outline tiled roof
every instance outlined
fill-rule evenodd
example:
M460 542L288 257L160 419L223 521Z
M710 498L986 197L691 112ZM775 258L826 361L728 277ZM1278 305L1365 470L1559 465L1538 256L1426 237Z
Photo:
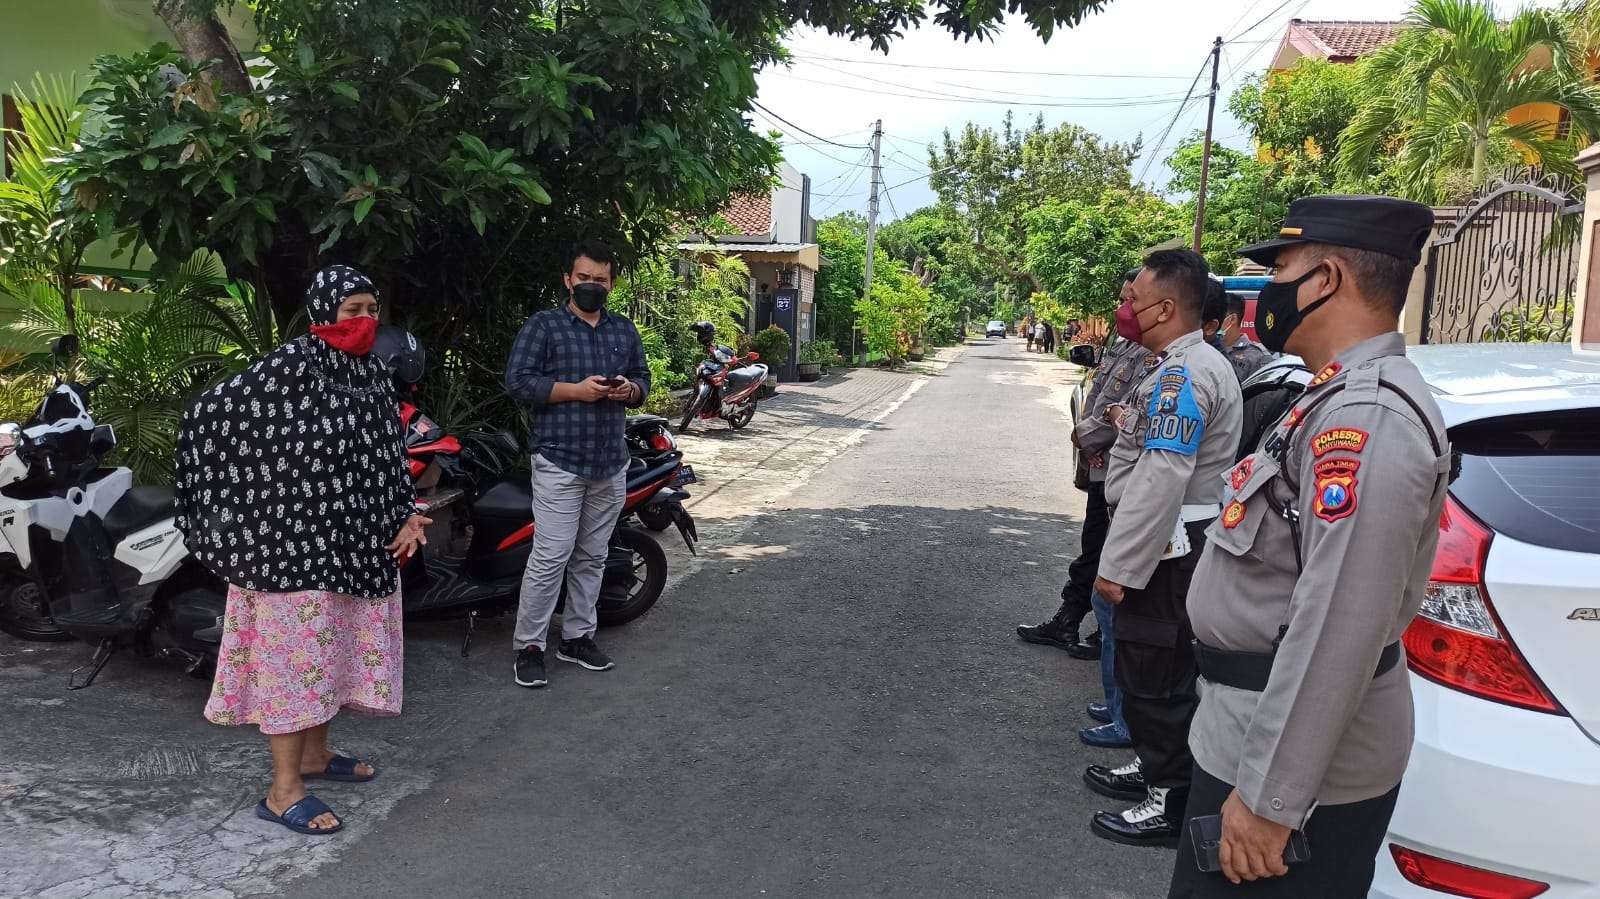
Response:
M1314 21L1291 19L1289 40L1299 35L1309 38L1323 57L1338 60L1350 60L1366 55L1393 41L1406 23L1395 21L1345 20Z
M720 213L732 226L735 234L746 235L767 235L772 233L773 217L771 198L770 194L735 196Z

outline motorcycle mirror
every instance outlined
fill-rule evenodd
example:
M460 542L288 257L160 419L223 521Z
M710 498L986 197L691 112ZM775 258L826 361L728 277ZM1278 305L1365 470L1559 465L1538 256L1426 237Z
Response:
M91 440L91 450L97 455L103 456L116 447L116 440L113 428L109 425L100 425L95 428Z
M66 334L58 337L51 343L51 354L58 361L65 362L77 356L81 348L81 342L76 334Z
M1069 361L1082 367L1094 367L1096 363L1094 347L1087 344L1079 344L1073 346L1069 352Z

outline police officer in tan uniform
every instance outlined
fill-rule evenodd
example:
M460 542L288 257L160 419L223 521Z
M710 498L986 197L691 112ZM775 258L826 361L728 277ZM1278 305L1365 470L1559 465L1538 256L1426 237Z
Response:
M1223 352L1232 365L1241 383L1272 358L1272 354L1243 333L1242 326L1246 310L1246 299L1239 294L1227 293L1226 298L1226 311L1220 330Z
M1127 286L1117 316L1119 334L1160 355L1156 366L1141 384L1131 405L1108 409L1119 428L1107 467L1106 498L1114 510L1094 589L1115 606L1115 675L1125 718L1138 760L1137 775L1092 765L1084 780L1100 793L1121 798L1142 786L1142 801L1121 813L1098 812L1090 824L1098 836L1133 845L1174 845L1194 765L1187 746L1189 724L1197 704L1194 661L1185 598L1207 525L1218 516L1223 475L1233 463L1241 428L1241 393L1230 364L1202 337L1201 318L1210 276L1205 261L1191 249L1151 253L1137 278Z
M1412 743L1412 700L1400 637L1423 600L1450 469L1446 431L1425 383L1406 355L1397 326L1410 278L1434 219L1427 206L1383 197L1321 196L1292 203L1279 238L1240 252L1276 272L1257 304L1258 331L1267 350L1297 353L1318 375L1256 450L1229 472L1221 517L1213 524L1188 596L1203 698L1189 735L1197 767L1169 899L1234 896L1351 899L1367 895ZM1285 848L1298 829L1310 857L1285 863ZM1195 827L1212 829L1202 844L1190 838ZM1219 871L1203 873L1213 853Z

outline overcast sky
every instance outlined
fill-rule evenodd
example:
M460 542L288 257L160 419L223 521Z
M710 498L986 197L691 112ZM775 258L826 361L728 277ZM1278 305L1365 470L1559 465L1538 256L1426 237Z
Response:
M1071 121L1114 141L1143 136L1145 153L1133 170L1150 185L1164 189L1169 177L1162 161L1176 142L1204 126L1208 77L1202 79L1186 108L1181 101L1207 60L1213 37L1224 37L1216 131L1220 143L1247 150L1249 135L1226 110L1226 100L1241 80L1266 69L1291 19L1400 19L1410 5L1402 0L1114 0L1107 9L1045 43L1019 21L993 41L961 43L931 24L893 44L888 56L824 32L798 31L789 43L795 62L759 73L760 103L795 126L848 147L820 143L791 127L756 116L758 125L785 130L785 158L813 179L813 213L818 219L846 208L866 212L870 181L865 147L874 119L883 119L884 183L890 190L881 214L889 220L934 202L926 181L927 144L948 128L956 132L968 121L997 127L1009 108L1023 124L1042 112L1048 126ZM1557 0L1538 0L1535 5L1554 6ZM964 71L960 69L1011 70L1003 72Z

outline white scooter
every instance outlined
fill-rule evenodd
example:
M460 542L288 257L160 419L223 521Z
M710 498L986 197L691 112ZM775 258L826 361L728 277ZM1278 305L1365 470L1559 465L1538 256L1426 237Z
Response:
M25 425L0 423L0 630L27 640L79 639L97 645L92 660L69 678L69 690L89 686L118 648L131 647L142 654L181 659L190 673L205 674L215 662L225 605L225 586L190 555L174 522L172 490L162 487L133 487L130 469L101 467L100 462L117 445L111 427L96 426L89 412L89 397L95 385L58 382ZM58 356L73 356L76 340L64 337L55 348Z

